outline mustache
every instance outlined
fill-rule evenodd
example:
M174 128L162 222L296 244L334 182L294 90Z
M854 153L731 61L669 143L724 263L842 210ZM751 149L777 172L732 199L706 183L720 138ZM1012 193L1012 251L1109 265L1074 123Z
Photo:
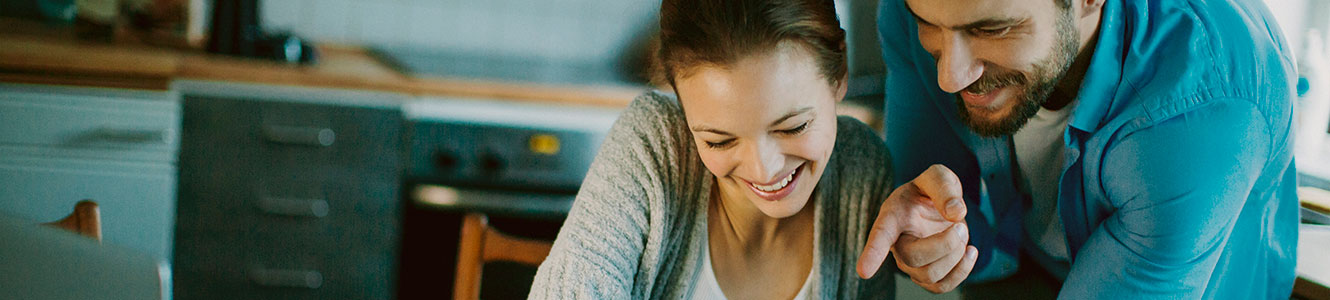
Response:
M993 90L1009 86L1026 84L1028 81L1025 76L1017 72L1005 72L1007 73L990 74L986 73L969 86L963 90L973 94L985 94Z

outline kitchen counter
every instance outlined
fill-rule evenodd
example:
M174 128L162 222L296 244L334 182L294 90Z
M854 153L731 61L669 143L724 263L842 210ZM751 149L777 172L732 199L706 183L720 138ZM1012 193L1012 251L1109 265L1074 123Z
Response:
M512 82L498 80L455 77L421 77L404 74L377 59L363 48L355 46L323 44L317 46L320 58L317 64L307 66L293 65L278 62L208 54L200 50L147 45L118 35L115 43L92 43L76 40L69 28L56 28L29 21L0 18L0 70L0 81L10 82L92 86L160 90L166 90L174 79L226 81L395 92L413 95L479 98L615 107L625 107L646 86Z

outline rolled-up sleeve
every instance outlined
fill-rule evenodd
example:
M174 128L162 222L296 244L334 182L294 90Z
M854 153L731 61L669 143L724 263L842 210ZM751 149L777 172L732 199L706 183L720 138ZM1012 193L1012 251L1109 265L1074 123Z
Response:
M1059 298L1076 299L1096 298L1113 299L1189 299L1202 298L1216 265L1229 242L1234 230L1263 230L1259 228L1235 228L1235 224L1272 151L1271 130L1266 120L1250 102L1239 99L1217 99L1203 105L1198 109L1157 122L1143 119L1134 121L1150 125L1119 132L1104 154L1103 162L1111 162L1115 166L1103 168L1102 181L1107 206L1116 208L1092 232L1075 257Z

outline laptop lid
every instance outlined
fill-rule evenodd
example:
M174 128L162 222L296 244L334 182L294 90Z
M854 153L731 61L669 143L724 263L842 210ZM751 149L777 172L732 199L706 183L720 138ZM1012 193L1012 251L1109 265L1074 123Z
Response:
M129 249L103 243L60 229L40 225L36 222L0 213L0 275L0 299L170 299L170 270L166 263Z

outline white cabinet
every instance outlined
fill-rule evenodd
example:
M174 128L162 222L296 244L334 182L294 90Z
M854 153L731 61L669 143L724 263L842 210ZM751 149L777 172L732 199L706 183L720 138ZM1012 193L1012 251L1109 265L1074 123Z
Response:
M180 110L179 97L172 92L9 84L0 84L0 212L37 222L55 221L70 213L78 200L91 199L99 203L102 220L103 242L133 249L166 261L170 260L175 216L176 156L179 144Z

